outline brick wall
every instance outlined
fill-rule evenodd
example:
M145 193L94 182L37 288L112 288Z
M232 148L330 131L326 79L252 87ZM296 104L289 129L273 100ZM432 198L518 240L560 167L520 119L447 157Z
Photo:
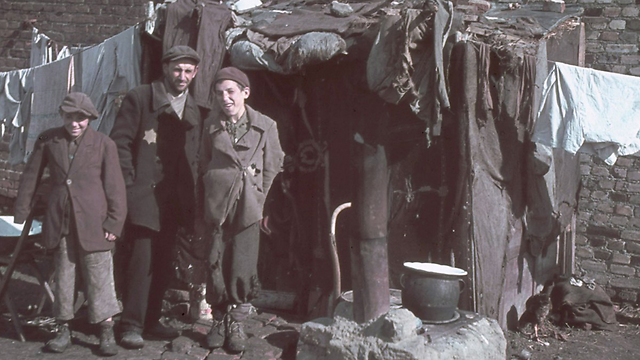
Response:
M579 224L576 242L576 262L578 269L583 270L605 288L614 301L639 302L640 288L640 157L620 157L614 166L609 166L598 159L581 154L582 189L579 195ZM640 0L582 0L577 2L586 9L583 17L586 33L586 51L585 58L587 66L596 69L636 76L640 75L640 55L638 45L640 38Z
M0 63L0 72L28 68L31 48L32 24L60 45L87 45L96 44L143 20L145 16L146 0L1 0L0 5ZM10 134L4 131L0 140L0 212L6 211L7 207L11 207L17 192L17 188L23 165L12 167L7 163Z

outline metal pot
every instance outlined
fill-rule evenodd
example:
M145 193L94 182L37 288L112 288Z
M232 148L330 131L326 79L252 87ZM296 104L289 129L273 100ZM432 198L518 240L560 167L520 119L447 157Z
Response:
M444 265L429 263L408 262L404 264L405 273L401 276L402 294L402 303L404 307L411 311L419 318L426 321L445 321L453 318L458 304L460 293L464 290L465 284L462 278L468 274L465 270Z

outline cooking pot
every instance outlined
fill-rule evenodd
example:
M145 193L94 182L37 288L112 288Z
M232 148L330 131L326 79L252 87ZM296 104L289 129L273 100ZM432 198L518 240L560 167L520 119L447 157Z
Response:
M404 307L411 311L419 318L426 321L445 321L454 318L460 294L464 290L465 284L462 278L468 274L465 270L449 266L432 263L404 262L405 273L400 278L402 289L402 303Z

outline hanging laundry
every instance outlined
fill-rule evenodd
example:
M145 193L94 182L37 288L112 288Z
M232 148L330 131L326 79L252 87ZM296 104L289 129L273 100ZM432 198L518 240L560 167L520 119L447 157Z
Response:
M69 71L72 58L67 58L34 68L33 69L34 82L33 89L33 98L31 110L31 116L27 127L26 156L28 157L32 151L36 141L40 133L50 128L61 126L63 122L59 114L59 105L67 94L69 89Z
M33 89L33 69L30 68L0 73L0 115L0 119L11 136L9 146L10 155L9 162L12 166L24 162L26 139L26 132L23 125L28 124L30 117L31 102Z
M140 37L140 24L129 28L97 45L82 50L75 55L75 65L78 82L76 90L81 91L89 96L100 114L98 119L91 122L91 126L98 131L109 134L113 125L120 101L129 90L141 84L141 71L142 47Z
M630 155L640 151L640 123L638 116L640 109L640 78L559 63L555 63L544 83L541 102L532 140L551 147L561 148L573 154L579 151L596 155L610 165L614 164L619 156Z
M227 6L216 1L210 0L179 0L167 6L167 19L164 32L163 43L163 51L177 45L188 45L197 51L201 58L198 74L194 81L193 94L198 104L209 108L213 106L215 101L213 78L221 66L225 53L225 32L231 21L231 11Z

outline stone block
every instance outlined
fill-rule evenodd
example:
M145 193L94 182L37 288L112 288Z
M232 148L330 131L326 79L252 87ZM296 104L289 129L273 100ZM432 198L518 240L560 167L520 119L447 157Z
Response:
M614 278L609 281L609 283L611 286L620 288L640 290L640 278L634 277L622 277L620 278Z
M583 260L581 263L581 267L586 270L601 272L605 272L607 269L607 267L605 263L591 260Z
M637 267L640 266L640 256L634 255L633 256L632 254L629 265Z
M638 33L635 31L624 30L620 35L620 41L624 43L636 43L638 40Z
M630 276L631 276L635 275L636 271L633 267L624 265L612 264L611 263L610 269L612 273L621 275Z
M607 193L604 191L598 190L591 192L591 193L590 197L594 199L599 200L606 199L607 197Z
M611 257L611 261L614 263L618 264L629 265L631 261L631 255L627 254L619 253L612 253Z
M578 258L587 259L593 259L594 254L592 249L591 248L581 247L577 247L576 250L576 255Z
M615 182L614 180L607 179L603 179L599 181L598 182L598 187L601 189L606 190L610 190L614 188Z
M272 345L267 341L263 339L253 337L248 339L247 344L247 350L242 355L242 360L274 360L281 359L283 349Z
M179 336L179 337L171 341L170 346L171 351L177 353L187 354L189 350L197 345L193 340L185 336Z
M622 17L627 17L634 18L640 15L640 9L636 6L628 6L623 8L621 13Z
M586 245L588 244L588 240L587 237L581 234L577 234L576 237L576 245Z
M544 1L543 4L543 11L554 12L559 13L563 13L565 9L565 2L561 0L560 1L556 0L551 0L553 1Z
M392 309L386 314L380 317L374 322L365 328L363 334L366 336L378 337L387 342L397 342L405 338L407 338L415 334L417 327L422 324L420 320L410 311L401 307L401 309Z
M622 204L616 204L615 207L615 211L614 209L615 214L627 216L633 216L634 209L631 206Z
M611 216L610 223L617 226L626 226L629 222L629 217L623 216Z
M593 214L592 220L593 218L593 224L595 225L599 225L604 226L608 224L610 220L610 216L606 214L599 213L594 215Z
M186 354L171 352L173 351L165 351L162 355L161 360L201 360L197 358L197 357Z
M627 170L626 168L616 166L616 167L613 168L611 174L616 178L626 178ZM618 57L614 55L614 58L615 56L617 61Z
M635 254L640 254L640 243L636 242L627 242L626 241L625 246L626 251Z
M617 18L620 14L622 10L620 7L616 6L608 6L610 7L605 7L603 11L603 15L610 18Z
M624 250L625 243L624 241L616 240L610 240L608 241L607 242L607 248L613 251L620 251Z
M591 170L591 174L597 176L608 176L610 175L610 171L608 167L602 166L593 166Z
M630 54L637 53L638 51L638 46L635 44L606 44L605 48L607 52L614 53L626 54Z
M626 187L628 192L633 193L640 193L640 184L632 183L628 183Z
M602 236L610 238L619 238L621 233L620 234L620 230L614 228L602 226L589 225L586 231L587 235L596 236Z
M200 347L194 347L190 349L189 349L187 353L187 354L200 360L203 360L207 358L207 357L210 353L210 351L204 348Z
M610 251L603 249L594 249L593 252L594 255L594 259L601 260L609 260L611 256L611 251Z
M640 67L633 67L635 68L631 68L629 71L630 74L636 76L640 76Z
M634 161L636 161L632 158L623 156L618 158L615 164L617 166L627 168L632 168L634 165Z
M620 238L624 240L627 240L640 241L640 231L632 230L623 230L620 235Z
M619 39L619 35L617 32L611 31L605 31L600 33L599 40L606 41L616 41ZM608 60L604 60L604 62L617 62L618 58L616 57L614 61ZM603 63L603 61L599 59L599 62Z

